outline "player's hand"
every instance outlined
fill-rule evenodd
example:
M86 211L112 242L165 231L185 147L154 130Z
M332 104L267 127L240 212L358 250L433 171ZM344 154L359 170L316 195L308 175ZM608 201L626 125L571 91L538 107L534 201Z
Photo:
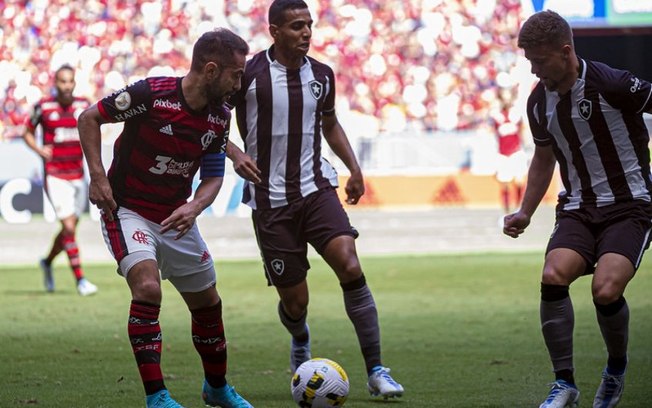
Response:
M92 204L96 205L102 214L106 221L114 221L113 213L117 208L117 204L113 198L112 189L106 176L102 177L91 179L89 187L89 199Z
M232 159L234 169L237 174L244 179L256 184L261 183L261 176L262 172L258 168L256 162L250 156L243 152L238 149L233 158Z
M160 231L161 234L174 230L178 232L174 239L177 240L184 236L193 226L198 215L191 203L187 203L176 209L168 218L167 218L160 223L162 227Z
M522 234L529 225L531 220L530 216L520 211L515 213L504 216L504 220L503 233L513 238L518 238L520 234Z
M43 159L43 160L47 162L51 160L52 156L52 147L50 146L42 146L39 152L39 154Z
M353 205L357 204L359 200L365 192L364 180L361 171L356 173L352 173L347 182L345 188L345 192L347 196L346 203Z

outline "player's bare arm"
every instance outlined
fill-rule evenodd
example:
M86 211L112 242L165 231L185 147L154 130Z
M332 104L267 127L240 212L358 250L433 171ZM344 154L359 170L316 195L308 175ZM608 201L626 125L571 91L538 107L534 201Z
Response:
M545 147L537 146L534 153L528 173L528 178L525 193L521 204L521 208L516 212L505 216L503 232L510 237L515 238L522 234L529 224L532 216L546 193L552 179L554 173L556 162L552 147L548 146Z
M78 119L78 129L83 152L88 165L90 177L89 194L89 198L92 203L96 205L109 221L113 220L113 212L117 207L101 158L101 135L100 126L107 121L102 117L96 104L90 107L81 113Z
M345 132L337 119L336 115L324 115L322 118L322 128L325 139L333 151L343 162L350 172L350 176L345 187L345 191L347 195L346 203L353 205L357 203L364 193L364 181L362 172Z
M175 210L170 216L161 222L161 234L171 230L176 230L178 233L175 239L179 239L189 231L195 223L196 219L201 213L205 209L214 201L221 188L223 181L223 177L210 177L202 180L195 192L193 199Z
M52 156L52 150L51 146L38 146L34 133L30 130L26 129L22 136L28 147L36 153L43 159L46 161L50 160Z
M226 149L227 156L232 162L236 173L241 177L255 184L261 183L261 172L258 168L256 162L250 156L245 153L236 145L229 140Z

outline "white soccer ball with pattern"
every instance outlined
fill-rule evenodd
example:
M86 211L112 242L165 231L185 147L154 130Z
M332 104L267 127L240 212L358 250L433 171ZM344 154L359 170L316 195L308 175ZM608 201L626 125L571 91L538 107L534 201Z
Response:
M349 382L347 374L341 366L335 362L331 360L323 358L314 358L305 362L299 366L293 376L291 383L291 390L293 398L299 407L306 408L317 408L340 407L344 405L349 393Z

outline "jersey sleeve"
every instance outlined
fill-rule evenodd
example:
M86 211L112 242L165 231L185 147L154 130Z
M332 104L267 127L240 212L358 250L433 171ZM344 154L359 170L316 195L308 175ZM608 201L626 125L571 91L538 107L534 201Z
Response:
M29 114L25 120L25 125L27 129L33 132L41 121L42 117L42 106L40 102L31 107Z
M114 122L121 122L134 119L139 119L151 109L152 102L151 89L147 80L141 80L130 85L100 100L98 104L98 108L102 116L107 120Z
M225 172L226 148L229 138L229 133L231 118L231 114L228 105L223 106L223 114L226 118L226 123L222 135L214 138L207 149L207 152L202 156L200 164L200 179L203 179L207 177L223 177Z
M228 105L224 104L221 108L221 112L220 116L225 119L224 123L224 127L222 131L217 134L217 137L214 137L206 150L206 153L211 153L226 154L226 146L227 146L230 134L231 119L232 117L231 112Z
M596 68L604 78L602 82L606 87L604 94L605 99L613 106L626 112L631 112L640 113L652 109L652 86L650 82L641 79L635 76L630 72L611 68L604 64L596 63Z
M545 146L550 145L551 141L549 132L547 130L547 120L545 114L545 91L543 86L540 82L532 92L527 101L527 115L530 129L535 145L540 146Z
M323 114L328 116L329 115L333 115L335 112L335 105L336 89L335 76L332 70L330 68L326 77L327 83L327 92L323 107Z

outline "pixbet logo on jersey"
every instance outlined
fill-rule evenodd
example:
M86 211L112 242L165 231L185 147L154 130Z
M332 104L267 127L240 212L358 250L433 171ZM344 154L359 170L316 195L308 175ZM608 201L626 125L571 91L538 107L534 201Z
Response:
M226 119L222 118L218 116L215 116L211 114L209 114L207 118L207 121L210 123L218 125L224 127L226 126Z
M181 102L170 102L169 100L165 99L156 99L154 102L153 107L156 108L158 107L177 111L181 111Z

